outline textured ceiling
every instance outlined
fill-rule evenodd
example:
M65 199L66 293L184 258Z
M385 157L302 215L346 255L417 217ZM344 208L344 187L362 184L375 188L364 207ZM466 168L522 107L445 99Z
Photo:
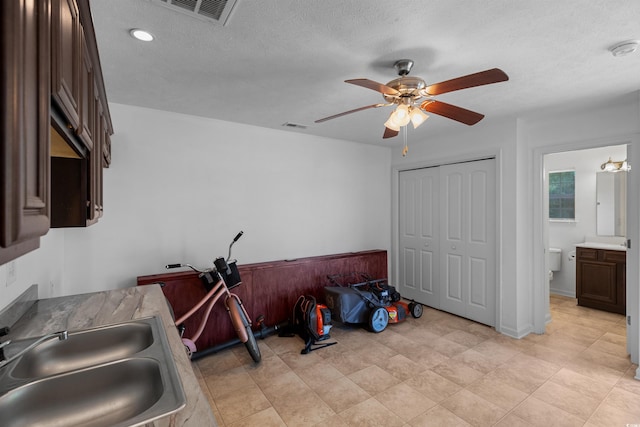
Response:
M409 58L416 62L410 75L421 77L429 84L496 67L508 73L510 81L440 95L436 99L485 114L477 128L502 117L521 117L547 110L613 102L640 89L640 50L626 57L613 57L607 48L619 42L640 38L640 0L485 0L414 0L394 1L366 0L238 0L225 26L217 25L165 8L149 0L90 0L109 101L277 129L381 145L401 142L382 139L383 125L392 107L371 109L318 124L314 120L384 100L376 91L344 83L345 79L368 78L384 84L397 77L392 64L398 59ZM413 142L427 139L429 135L468 127L434 114L420 129L408 131ZM152 43L139 42L128 35L131 28L144 28L156 36ZM309 126L302 130L281 127L286 122Z

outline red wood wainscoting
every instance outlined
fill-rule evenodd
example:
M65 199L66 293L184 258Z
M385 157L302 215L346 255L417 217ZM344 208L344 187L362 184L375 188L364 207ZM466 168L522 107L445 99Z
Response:
M330 285L327 275L344 274L359 272L365 273L374 279L387 278L387 252L383 250L366 251L251 264L237 266L242 279L242 284L232 290L240 297L253 321L261 314L265 316L266 325L271 326L290 319L293 307L298 297L303 294L314 295L320 302L324 301L324 287ZM143 285L161 282L165 284L163 291L174 311L176 318L185 313L207 293L195 272L187 271L141 276L137 278L137 285ZM203 333L197 342L198 349L202 350L228 341L236 336L220 300L214 308ZM189 337L197 328L203 317L203 308L185 322L185 337Z

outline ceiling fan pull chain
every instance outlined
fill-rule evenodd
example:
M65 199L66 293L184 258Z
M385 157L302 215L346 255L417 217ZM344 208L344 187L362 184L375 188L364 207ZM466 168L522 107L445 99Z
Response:
M402 152L402 156L405 158L408 152L407 135L408 131L407 126L405 126L400 130L402 130L404 145Z

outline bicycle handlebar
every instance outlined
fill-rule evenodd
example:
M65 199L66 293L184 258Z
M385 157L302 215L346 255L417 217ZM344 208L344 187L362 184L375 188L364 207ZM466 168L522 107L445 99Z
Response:
M189 264L174 263L176 264L168 264L164 267L167 269L179 268L183 267L187 267L198 273L203 273L207 272L198 269ZM228 256L226 261L228 262L230 258L231 254L231 250L234 243L240 239L244 233L243 231L240 231L234 238L230 245L229 244L229 249ZM231 274L230 268L226 265L227 274ZM214 264L215 266L215 261Z
M243 231L240 231L235 237L229 246L229 249L227 259L227 263L230 259L231 255L232 247L237 240L243 235Z
M166 269L170 269L177 268L185 267L189 268L194 271L198 273L203 273L207 272L205 271L200 270L189 264L169 264L165 266Z

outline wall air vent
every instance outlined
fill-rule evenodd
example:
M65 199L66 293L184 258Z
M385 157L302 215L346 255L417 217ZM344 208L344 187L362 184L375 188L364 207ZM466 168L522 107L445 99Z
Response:
M226 25L230 14L238 0L152 0L153 2L196 18L222 25Z

